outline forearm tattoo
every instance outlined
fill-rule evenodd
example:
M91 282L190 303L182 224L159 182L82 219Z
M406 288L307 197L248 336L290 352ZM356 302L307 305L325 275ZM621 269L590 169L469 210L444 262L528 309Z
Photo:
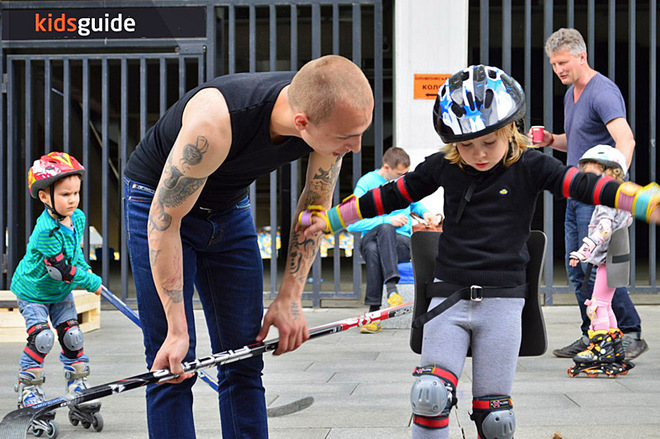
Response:
M290 239L291 243L289 251L289 272L293 275L295 280L300 283L305 283L307 274L312 261L311 256L314 255L321 237L321 233L306 239L301 230L292 230Z
M298 320L300 316L300 308L298 302L294 302L292 303L291 304L291 315L293 319L294 320Z
M298 230L294 227L291 233L290 242L288 266L290 272L296 281L304 284L310 266L316 253L321 236L320 233L314 236L308 238L303 235L302 230ZM310 190L302 201L302 206L316 205L320 204L331 196L340 169L341 159L338 158L329 169L320 168L312 178L310 186Z
M328 170L320 168L314 176L311 183L313 190L321 194L330 193L333 191L335 183L341 167L341 158L338 157L332 166Z

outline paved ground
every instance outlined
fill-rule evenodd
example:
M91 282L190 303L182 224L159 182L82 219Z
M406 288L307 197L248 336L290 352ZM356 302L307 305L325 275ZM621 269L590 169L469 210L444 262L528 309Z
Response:
M412 380L410 373L419 360L408 348L408 330L390 329L376 335L364 335L353 329L345 332L310 341L297 351L280 357L266 356L265 379L269 407L281 405L306 396L313 396L316 402L309 408L296 414L270 419L271 438L292 439L410 438L411 434L408 394ZM571 360L554 358L550 352L540 357L520 358L513 394L517 424L516 439L552 438L557 431L566 439L601 438L660 438L660 306L639 306L644 324L644 336L652 348L636 361L637 367L626 376L616 379L571 379L565 374ZM105 309L102 313L102 329L86 334L86 351L93 360L91 382L98 384L144 372L140 331L119 312ZM139 389L103 399L104 430L98 434L67 423L65 410L58 411L61 438L100 438L110 439L147 437L143 389ZM574 306L559 306L544 309L551 349L570 343L577 337L578 313ZM14 384L18 357L23 345L18 343L3 343L0 364L0 415L15 409ZM195 388L196 425L199 439L220 437L214 391L200 381ZM451 415L450 438L462 438L461 427L465 430L465 438L476 438L476 431L468 416L471 403L470 383L471 374L469 364L459 383L459 407ZM365 308L305 310L309 325L314 326L363 313ZM63 379L56 355L51 354L46 361L48 380L45 386L49 397L59 396L63 391ZM205 337L201 336L200 346L208 346ZM202 318L201 312L197 312L199 326ZM200 348L200 356L210 352Z

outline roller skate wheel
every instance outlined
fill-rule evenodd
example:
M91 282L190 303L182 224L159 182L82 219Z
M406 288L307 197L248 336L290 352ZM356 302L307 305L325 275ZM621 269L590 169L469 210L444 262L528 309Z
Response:
M55 439L58 435L58 427L57 423L53 421L49 421L48 424L48 430L46 434L49 439Z
M103 428L104 424L103 419L100 413L94 413L93 416L92 425L93 429L97 432L101 432Z
M68 417L69 421L73 426L77 426L79 423L79 419L77 419L74 415L72 411L69 411Z
M84 421L81 421L81 424L83 428L88 429L90 428L91 424L90 422L86 421L82 420Z
M39 428L35 429L32 429L32 434L36 437L41 437L43 435L44 431L44 430L43 430Z
M570 378L575 377L579 375L579 372L575 371L574 370L572 367L569 367L567 371L567 372Z

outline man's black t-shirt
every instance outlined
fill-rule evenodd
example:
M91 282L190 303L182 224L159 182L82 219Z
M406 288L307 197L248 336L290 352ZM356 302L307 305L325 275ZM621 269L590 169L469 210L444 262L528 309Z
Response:
M168 156L181 129L183 112L188 101L201 89L215 87L223 94L229 110L232 129L232 144L227 158L217 170L209 176L196 205L205 208L220 210L233 206L247 195L249 185L260 176L265 175L282 165L309 154L312 150L301 138L291 137L282 143L274 144L270 136L270 119L274 104L281 90L291 82L295 72L268 72L235 74L218 77L188 92L164 114L161 118L146 134L130 157L125 170L125 176L156 188Z

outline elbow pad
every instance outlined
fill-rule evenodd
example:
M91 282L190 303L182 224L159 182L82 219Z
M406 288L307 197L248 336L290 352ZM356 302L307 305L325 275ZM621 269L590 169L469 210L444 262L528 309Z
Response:
M52 278L59 281L63 281L69 283L73 281L75 274L77 270L76 266L70 265L66 261L63 253L58 254L58 255L50 257L44 257L44 262L49 275Z

